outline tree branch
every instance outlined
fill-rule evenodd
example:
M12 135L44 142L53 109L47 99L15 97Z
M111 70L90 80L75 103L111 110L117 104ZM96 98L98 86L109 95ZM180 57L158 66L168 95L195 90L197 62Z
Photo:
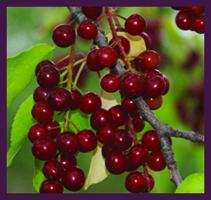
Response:
M167 166L169 170L170 175L170 179L176 186L177 187L182 183L182 179L177 167L177 164L175 159L174 154L168 139L169 136L183 138L189 140L193 142L204 142L204 135L190 131L183 131L175 129L174 129L168 125L162 123L154 114L144 100L142 96L140 96L136 98L133 98L134 103L136 104L144 120L148 122L153 128L156 132L159 138L162 152L166 161ZM82 13L81 8L77 7L68 7L71 13L73 18L79 23L87 19L85 15ZM99 46L99 48L103 46L108 46L107 38L98 25L98 34L96 38L95 38L93 42L94 44ZM123 73L127 70L121 65L119 61L118 60L116 64L110 68L116 75L122 74L124 75L120 76L120 80L122 80L128 75L127 71L126 73Z

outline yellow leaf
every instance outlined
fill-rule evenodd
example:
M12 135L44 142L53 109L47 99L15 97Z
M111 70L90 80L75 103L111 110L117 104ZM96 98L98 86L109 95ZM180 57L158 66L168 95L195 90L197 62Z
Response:
M93 152L93 154L91 162L90 167L86 181L84 185L84 190L86 190L90 185L95 184L102 181L107 177L109 173L106 168L105 165L105 160L103 156L102 155L102 146L104 146L100 143L98 143L98 145L96 148ZM106 109L107 110L111 107L118 104L114 97L110 94L104 91L103 90L102 97L102 108Z
M134 56L137 56L146 50L146 47L144 39L140 36L133 36L125 32L117 32L118 37L119 36L123 36L127 38L129 40L130 44L130 50L128 56L128 60L131 61L134 59ZM112 33L110 33L106 35L108 39L108 43L113 37ZM125 65L124 61L121 59L119 59L120 63L123 65Z

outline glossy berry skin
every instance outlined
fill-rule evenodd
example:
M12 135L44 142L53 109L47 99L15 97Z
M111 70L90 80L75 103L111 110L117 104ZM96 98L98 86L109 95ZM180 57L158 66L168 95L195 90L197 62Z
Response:
M131 163L136 166L140 166L147 162L147 161L149 158L149 153L147 149L142 145L141 144L137 144L133 146L130 150L127 155Z
M32 146L32 152L34 156L34 157L40 160L49 160L55 157L57 150L55 142L52 139L44 137L42 138L40 138L35 141Z
M61 111L65 110L69 108L72 102L72 99L71 94L67 89L63 88L56 88L52 89L48 96L47 101L51 107L54 111Z
M140 166L132 164L130 160L129 161L129 165L127 170L125 171L130 172L137 170Z
M117 129L112 135L110 141L110 145L114 148L112 149L116 149L119 150L124 151L128 150L131 146L133 141L131 134L127 131L123 129Z
M80 106L79 107L82 112L88 114L92 114L92 113L100 108L101 108L102 103L100 98L96 93L92 92L89 92L85 94L82 98L80 102Z
M55 63L53 61L49 60L44 60L40 62L39 62L36 67L35 69L35 73L36 77L37 75L42 68L46 66L55 66Z
M155 110L159 109L162 105L163 103L163 98L161 94L160 96L154 97L144 96L144 99L147 104L151 110Z
M28 138L30 141L32 143L38 139L42 137L49 137L49 133L47 128L42 124L36 124L34 125L29 129L28 134Z
M116 150L112 150L106 157L105 164L108 171L112 174L120 174L124 173L127 169L129 165L128 159L124 152Z
M157 52L156 52L152 50L147 50L140 54L141 58L142 56L141 64L144 68L148 69L152 69L158 66L158 65L160 61L160 57Z
M83 170L78 167L71 167L67 169L62 178L62 182L65 188L71 191L75 191L73 192L80 190L83 186L85 182L85 175L83 171Z
M124 78L122 82L121 89L122 93L131 98L136 97L142 95L145 86L144 79L143 77L137 74L130 74Z
M31 112L34 119L42 123L48 122L51 121L52 118L54 114L54 112L51 108L47 102L48 101L39 101L41 102L37 102L33 107Z
M146 95L150 97L156 97L161 95L165 92L166 86L166 84L163 78L157 75L153 76L152 76L146 80L145 85L146 85L145 90Z
M96 135L99 142L103 144L108 144L110 141L111 137L116 130L117 128L116 126L110 123L105 123L107 124L104 124L101 128L97 130Z
M71 91L71 98L72 96L70 108L71 110L75 110L79 108L79 104L82 97L82 95L76 88L72 88Z
M60 183L62 182L50 180L46 180L42 182L40 186L40 193L63 193L64 188L62 184Z
M70 156L61 155L61 157L60 162L65 170L66 170L71 167L76 167L77 165L77 159L74 155Z
M91 21L87 20L86 20L82 22L81 22L78 27L77 32L80 37L84 39L89 40L93 39L97 36L98 32L97 26Z
M64 169L61 163L58 161L54 159L55 160L49 160L45 162L42 168L42 171L45 177L50 180L57 180L61 179L64 173Z
M145 82L149 77L157 75L161 77L165 77L164 76L159 70L152 68L154 69L149 69L144 72L145 76L145 78L144 76Z
M200 15L196 16L193 20L193 27L194 31L201 34L204 33L204 15Z
M204 7L186 7L186 12L187 12L192 15L199 15L204 13Z
M80 145L79 151L82 152L88 152L92 151L96 148L97 144L97 140L96 136L93 131L86 129L83 130L77 133L77 135L79 139Z
M170 88L170 83L168 78L164 75L163 74L163 78L166 84L166 88L162 95L163 95L167 94Z
M47 99L47 97L49 93L51 90L52 89L44 88L40 87L42 86L38 86L35 90L33 94L33 98L35 102L44 101L48 100Z
M159 138L158 137L156 132L154 131L156 130L149 130L145 132L142 137L142 145L147 149L150 151L153 151L159 148L160 146Z
M128 120L128 114L126 110L120 105L118 105L111 107L108 111L108 122L109 122L118 127L119 126L124 125Z
M95 50L90 51L88 55L87 56L86 64L89 70L90 69L92 71L99 71L103 69L103 67L99 66L96 61L96 55L98 50L97 49L93 49Z
M143 172L135 171L130 173L129 173L126 178L125 182L125 186L128 191L132 193L138 193L143 192L147 189L148 185L147 179L145 174Z
M60 24L62 25L59 25L53 30L52 37L53 40L56 45L62 48L65 48L70 46L75 43L76 36L74 28L69 25L65 24Z
M165 169L166 167L166 163L163 155L160 149L157 150L152 152L150 157L148 161L147 162L148 167L152 170L155 171L161 171Z
M82 10L83 12L88 18L93 19L97 19L101 14L103 10L103 7L82 7Z
M67 155L69 155L67 156L76 154L79 150L80 146L79 138L78 137L74 132L67 131L62 133L57 137L56 144L56 146L58 150L59 150L61 154Z
M142 117L140 116L138 120L134 121L136 120L132 120L133 127L136 132L137 133L142 131L145 127L145 123Z
M190 30L192 26L192 21L193 17L188 13L185 11L181 11L176 15L175 22L176 20L176 24L180 29L185 30Z
M91 127L95 130L97 130L102 126L107 123L107 112L108 114L107 110L103 109L104 108L99 108L99 109L92 113L90 120Z
M141 16L137 14L133 14L129 16L126 20L124 26L127 32L131 35L140 35L146 28L146 23L145 19Z
M96 56L96 63L102 68L110 67L114 65L117 61L118 57L117 53L114 49L109 46L104 46L99 49L98 50Z
M142 193L146 193L149 192L154 188L155 182L155 181L152 175L148 174L148 179L149 183L148 188Z
M49 122L44 124L44 125L48 130L48 131L50 134L50 138L54 139L58 137L57 136L60 134L61 130L60 125L57 121L51 121Z
M100 83L103 90L105 90L107 92L111 93L115 92L119 90L121 86L121 82L119 78L115 74L111 73L110 73L106 75L101 79L101 83Z
M126 54L128 54L130 50L130 43L128 39L126 37L122 36L118 36L120 40L120 42ZM109 46L110 46L115 49L118 55L118 57L119 57L123 56L119 47L116 40L114 39L116 38L112 38L109 42Z
M147 50L148 49L149 49L151 45L151 39L149 35L145 32L143 32L139 35L144 39Z
M60 80L60 74L57 68L52 66L47 66L43 68L42 68L39 72L37 76L37 81L40 86L44 88L48 88L50 89L58 85Z
M130 113L137 111L138 109L136 105L132 100L132 99L127 96L125 96L122 98L121 105Z
M105 159L107 156L113 149L109 144L104 144L102 148L102 154Z

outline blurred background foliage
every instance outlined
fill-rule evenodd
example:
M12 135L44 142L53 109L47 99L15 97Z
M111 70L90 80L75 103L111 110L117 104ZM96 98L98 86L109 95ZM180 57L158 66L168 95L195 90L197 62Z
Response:
M118 13L127 18L130 14L139 13L147 20L148 24L146 32L151 36L152 42L151 48L157 51L161 57L161 62L158 69L170 79L170 90L168 94L164 96L162 108L153 112L163 123L168 124L174 128L185 130L193 130L204 134L204 36L191 31L183 31L176 27L175 21L176 11L169 7L120 7ZM54 27L62 23L67 23L70 18L70 14L67 8L63 7L7 7L7 57L11 57L15 56L21 52L30 48L34 45L40 43L47 43L54 46L51 36ZM7 193L35 193L32 182L34 170L34 159L31 152L31 143L27 140L22 147L16 156L12 164L7 170ZM179 170L183 179L191 173L200 172L204 172L204 145L196 144L182 139L172 138L173 143L172 145ZM79 193L127 193L124 185L124 181L127 173L118 176L110 174L105 180L95 185L90 186L86 191L82 189ZM7 109L7 150L10 146L10 134L14 116L20 106L34 90L38 86L35 77L25 90L14 100L12 108ZM169 181L169 174L167 168L161 172L148 171L155 178L155 187L151 193L172 193L176 190L173 183ZM85 92L91 90L100 93L98 84L92 84L99 80L95 72L89 72L89 76L87 80L86 85L81 89ZM81 152L78 156L78 166L84 170L86 175L89 169L92 153L81 154ZM78 38L77 39L76 51L85 55L90 49L91 43ZM52 60L56 60L68 54L69 49L55 48ZM105 17L100 22L102 28L106 34L110 32ZM151 128L148 123L142 133ZM120 23L124 26L124 21L120 18ZM115 97L119 100L119 96L115 93ZM139 170L144 170L141 166Z

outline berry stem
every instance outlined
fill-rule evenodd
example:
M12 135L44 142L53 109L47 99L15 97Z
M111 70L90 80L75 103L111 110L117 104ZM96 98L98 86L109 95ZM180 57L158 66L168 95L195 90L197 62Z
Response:
M86 63L86 61L83 61L83 62L80 67L78 71L74 81L73 84L74 85L76 86L81 73Z
M148 171L147 166L146 164L143 165L144 172L145 176L146 174L148 187L148 191L149 193L151 189L150 186L150 182L149 175Z
M118 19L116 14L114 12L113 16L114 22L115 20L115 24L117 27L121 27L121 25ZM116 9L115 7L114 9Z
M135 145L139 143L138 142L136 131L135 131L132 123L132 119L130 117L128 124L129 129L131 134L132 134L133 140Z
M124 20L128 19L116 13L114 13L112 14Z
M131 66L126 54L122 45L121 46L121 42L116 32L112 19L111 13L109 7L105 7L105 10L108 17L108 21L110 26L110 28L112 32L113 36L117 42L118 45L123 56L124 62L125 60L126 65L131 72L133 73L133 68Z
M73 123L74 122L69 119L69 122L74 126L78 133L79 131L80 133L80 129Z
M105 12L104 14L97 18L97 20L93 22L96 24L105 16Z

